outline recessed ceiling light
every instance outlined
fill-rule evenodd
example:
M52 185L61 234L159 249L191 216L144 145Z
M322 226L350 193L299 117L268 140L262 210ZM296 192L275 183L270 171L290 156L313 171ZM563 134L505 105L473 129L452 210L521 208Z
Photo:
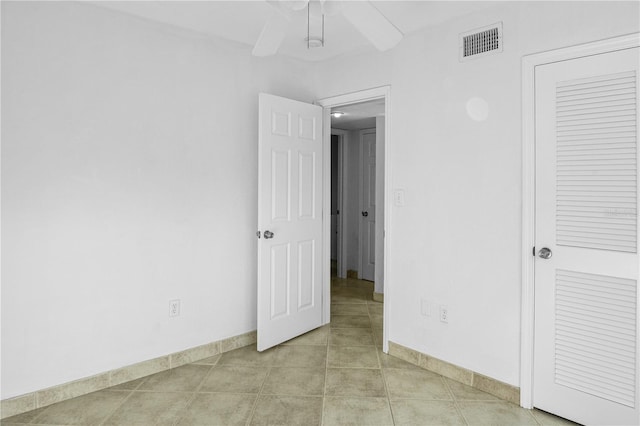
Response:
M335 111L330 113L333 118L339 118L346 114L345 113L340 111Z

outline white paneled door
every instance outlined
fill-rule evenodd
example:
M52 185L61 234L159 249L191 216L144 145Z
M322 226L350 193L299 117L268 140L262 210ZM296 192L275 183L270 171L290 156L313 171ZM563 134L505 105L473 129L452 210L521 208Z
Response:
M361 130L360 137L361 169L361 198L360 243L361 269L360 278L365 280L374 281L375 273L375 228L376 216L375 212L376 174L376 130Z
M639 267L637 229L638 195L638 70L640 61L638 47L538 66L535 71L536 163L535 283L534 406L584 424L613 425L635 425L639 424L638 367L638 291Z
M266 94L259 95L259 179L258 234L257 342L258 350L262 351L322 325L322 249L323 173L322 107L316 106Z

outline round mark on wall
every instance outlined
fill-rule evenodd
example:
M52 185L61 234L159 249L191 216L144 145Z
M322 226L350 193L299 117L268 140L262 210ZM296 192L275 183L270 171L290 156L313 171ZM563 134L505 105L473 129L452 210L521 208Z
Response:
M467 101L466 105L466 109L467 113L472 120L480 122L484 121L488 118L489 112L489 105L483 98L473 97Z

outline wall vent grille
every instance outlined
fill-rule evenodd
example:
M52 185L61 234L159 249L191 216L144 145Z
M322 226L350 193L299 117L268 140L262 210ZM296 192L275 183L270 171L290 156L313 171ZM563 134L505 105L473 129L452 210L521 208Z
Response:
M460 34L459 38L460 46L460 60L464 61L502 52L503 48L502 25L502 21L501 22Z

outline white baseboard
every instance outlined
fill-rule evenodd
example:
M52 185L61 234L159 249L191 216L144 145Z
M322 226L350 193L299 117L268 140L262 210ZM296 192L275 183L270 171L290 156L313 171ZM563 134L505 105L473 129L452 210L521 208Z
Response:
M92 376L0 401L0 419L10 417L66 400L121 384L133 380L194 362L255 343L257 339L256 331L246 333L149 360L105 372Z

